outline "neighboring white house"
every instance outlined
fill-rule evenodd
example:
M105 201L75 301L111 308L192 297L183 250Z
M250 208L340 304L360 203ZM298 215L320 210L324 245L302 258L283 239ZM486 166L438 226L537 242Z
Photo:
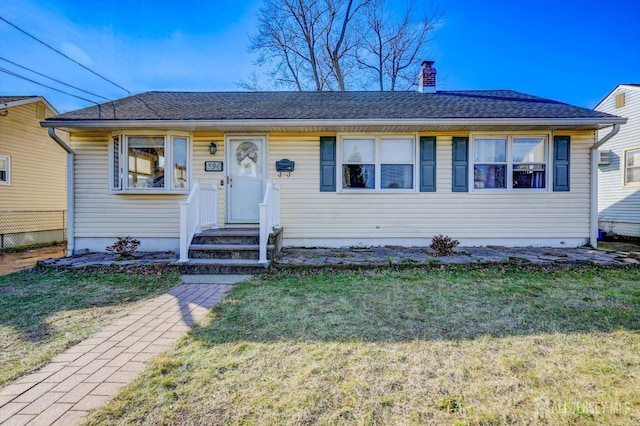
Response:
M600 226L602 230L624 236L640 237L640 84L621 84L612 91L596 106L595 110L624 117L628 119L627 123L621 127L619 132L599 148L600 153L598 179L598 207Z
M142 241L141 250L178 250L182 224L191 219L181 216L181 202L196 199L201 188L208 188L216 193L214 226L222 228L259 224L266 191L279 190L278 223L283 229L285 246L352 246L387 245L426 246L437 233L447 235L467 246L480 245L576 247L597 240L597 211L591 184L595 169L591 160L598 130L624 123L624 118L508 90L483 91L389 92L149 92L49 118L41 124L48 128L68 130L75 159L75 193L71 201L74 214L70 229L71 250L102 251L118 237L132 236Z
M29 246L65 240L67 196L66 177L67 158L64 150L49 137L47 130L40 127L40 120L59 114L45 98L38 96L0 96L0 249ZM60 132L60 136L67 141L68 135L64 132Z

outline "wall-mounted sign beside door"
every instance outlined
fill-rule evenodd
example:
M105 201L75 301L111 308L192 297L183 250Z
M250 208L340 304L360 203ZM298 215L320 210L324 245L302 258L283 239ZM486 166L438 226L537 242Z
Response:
M223 170L223 161L205 161L204 164L204 171L207 172L222 172Z

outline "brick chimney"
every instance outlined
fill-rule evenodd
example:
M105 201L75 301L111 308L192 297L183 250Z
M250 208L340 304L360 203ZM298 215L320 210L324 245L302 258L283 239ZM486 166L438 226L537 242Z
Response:
M434 61L423 61L421 65L424 66L423 67L419 75L419 88L418 90L422 93L436 93L436 74L437 72L435 68L433 68Z

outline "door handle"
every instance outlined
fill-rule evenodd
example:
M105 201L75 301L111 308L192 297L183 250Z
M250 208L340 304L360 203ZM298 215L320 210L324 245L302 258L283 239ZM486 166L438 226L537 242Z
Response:
M231 177L227 175L226 179L227 181L227 185L232 186L232 179Z

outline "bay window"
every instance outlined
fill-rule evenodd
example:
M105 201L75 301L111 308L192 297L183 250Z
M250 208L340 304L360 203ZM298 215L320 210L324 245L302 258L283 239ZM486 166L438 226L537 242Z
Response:
M478 136L473 139L473 184L474 190L504 190L543 189L547 188L547 136L504 136L486 137Z
M147 135L125 135L121 134L113 136L111 148L112 152L111 159L111 188L115 191L146 192L182 192L188 190L188 137L173 134Z
M374 136L372 137L344 137L341 141L341 178L343 190L367 190L376 191L399 190L414 190L415 172L415 137L392 137Z

